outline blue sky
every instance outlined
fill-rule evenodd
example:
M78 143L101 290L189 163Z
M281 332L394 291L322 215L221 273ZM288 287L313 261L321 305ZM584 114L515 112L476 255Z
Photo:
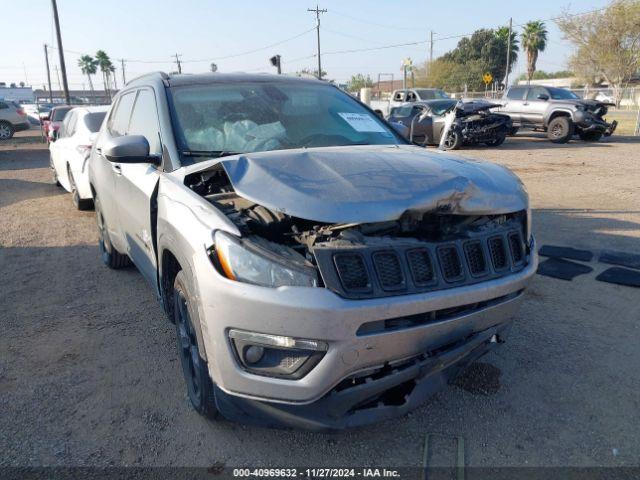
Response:
M77 66L79 53L91 53L103 48L113 59L127 58L126 71L128 78L153 70L175 70L171 55L181 52L184 72L208 71L211 61L215 62L221 71L256 71L274 72L267 59L275 53L281 54L284 72L294 72L304 67L315 68L317 60L309 57L316 52L315 15L306 11L316 3L299 0L226 1L218 0L112 0L106 1L58 0L69 81L72 88L81 89L86 81ZM559 15L565 10L576 13L607 6L608 0L583 0L567 3L550 0L520 1L491 0L423 1L325 0L318 4L329 11L322 15L321 37L323 66L330 78L345 82L353 73L368 73L375 79L379 73L393 73L399 79L401 60L409 56L417 63L427 59L429 30L435 31L434 57L454 48L458 40L440 38L470 33L479 28L505 25L511 15L516 25L535 19L546 19ZM0 81L16 82L25 81L25 69L28 83L41 88L46 78L43 55L43 42L56 46L49 0L12 1L4 9L6 20L1 30ZM537 68L550 71L563 69L571 50L553 22L546 22L550 34L548 49L540 57ZM353 53L330 53L344 50L368 48L410 42L426 42L418 45ZM258 52L239 56L234 55L269 46L295 36L296 38ZM524 71L522 58L516 67L516 75ZM57 88L56 73L52 71L53 88ZM52 56L53 64L58 63L55 49ZM118 82L122 76L118 68Z

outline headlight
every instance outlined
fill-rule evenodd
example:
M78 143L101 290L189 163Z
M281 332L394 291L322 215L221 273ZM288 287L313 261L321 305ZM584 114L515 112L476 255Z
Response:
M217 231L214 236L215 244L215 250L220 267L227 278L241 282L270 287L293 286L315 287L318 283L316 269L309 264L304 257L291 249L259 238L249 240L241 239L221 231Z

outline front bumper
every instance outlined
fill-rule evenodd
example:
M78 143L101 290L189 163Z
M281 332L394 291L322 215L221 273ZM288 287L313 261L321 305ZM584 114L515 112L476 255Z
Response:
M537 268L537 256L532 242L527 266L517 273L480 283L426 293L360 300L347 300L324 288L267 288L230 281L212 272L212 267L206 255L194 260L194 277L199 279L200 313L202 337L211 376L219 391L217 396L221 412L230 418L265 417L279 419L276 423L314 428L337 428L365 423L404 413L419 404L456 372L488 348L487 340L508 325L521 301L523 291ZM293 380L255 375L243 370L237 361L228 338L230 328L249 331L325 341L330 347L317 366L301 379ZM345 380L371 370L421 357L425 359L399 375L391 375L372 390L362 387L353 393L336 395L334 389ZM379 388L386 390L409 381L417 383L405 403L382 409L373 416L371 412L354 415L351 409L365 398L376 397ZM428 312L446 312L457 307L455 312L415 326L370 334L357 332L364 323L422 315Z
M504 339L504 335L509 326L502 324L474 334L438 352L428 352L387 367L347 379L319 400L310 404L296 405L258 401L231 395L217 388L216 403L221 414L229 420L266 427L297 428L318 431L336 430L364 425L404 415L419 406L443 387L467 366L482 356Z
M576 125L584 132L598 132L606 136L612 135L617 127L618 122L614 120L613 122L609 123L602 118L598 117L587 112L576 113L575 120Z

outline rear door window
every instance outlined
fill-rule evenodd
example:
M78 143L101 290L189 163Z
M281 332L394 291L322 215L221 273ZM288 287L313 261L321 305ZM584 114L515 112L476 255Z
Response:
M508 91L507 96L508 99L517 100L523 100L524 94L524 93L526 89L522 87L513 87Z
M106 115L106 112L91 112L84 116L84 124L89 131L93 133L99 131L103 121Z

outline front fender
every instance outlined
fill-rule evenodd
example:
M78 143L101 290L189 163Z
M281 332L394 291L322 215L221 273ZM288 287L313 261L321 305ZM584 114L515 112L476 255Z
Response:
M571 109L565 108L549 108L545 114L543 118L543 122L545 129L553 117L558 113L566 114L570 117L573 122L574 120L574 113Z

